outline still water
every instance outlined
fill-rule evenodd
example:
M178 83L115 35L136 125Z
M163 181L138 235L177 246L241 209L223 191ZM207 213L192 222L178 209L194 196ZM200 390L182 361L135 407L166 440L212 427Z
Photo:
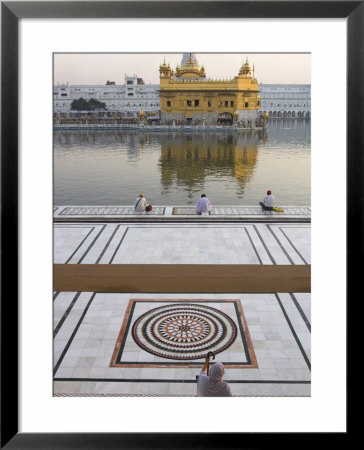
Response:
M284 206L310 206L310 122L303 120L271 120L265 131L227 132L184 132L90 131L54 131L54 205L132 205L138 194L143 192L148 202L154 205L177 206L195 204L202 193L206 194L213 205L256 205L263 197L267 189L271 189L276 199L276 204Z

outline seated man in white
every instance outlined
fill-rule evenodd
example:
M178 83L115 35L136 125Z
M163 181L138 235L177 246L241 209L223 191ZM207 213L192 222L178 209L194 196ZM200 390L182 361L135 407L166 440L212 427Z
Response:
M274 202L274 197L271 192L271 190L268 190L267 193L268 194L264 197L263 202L259 202L259 203L263 210L273 210Z
M204 193L203 195L202 193L201 198L200 198L196 207L196 213L200 215L203 213L208 213L210 216L211 212L211 207L212 207L210 202Z

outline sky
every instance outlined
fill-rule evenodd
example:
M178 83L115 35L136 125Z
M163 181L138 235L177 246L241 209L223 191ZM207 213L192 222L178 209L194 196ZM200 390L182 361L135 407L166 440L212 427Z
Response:
M71 53L56 53L54 57L53 71L55 84L67 83L71 84L105 84L108 80L113 81L117 84L124 84L124 75L136 75L144 80L148 84L159 84L159 66L164 60L171 65L172 69L181 64L182 53ZM241 54L235 53L195 53L199 65L204 65L206 73L206 78L217 79L231 79L238 74L240 68L247 57L252 69L254 64L256 78L259 83L272 84L276 83L289 84L311 84L311 55L307 53L281 53L261 54L245 53Z

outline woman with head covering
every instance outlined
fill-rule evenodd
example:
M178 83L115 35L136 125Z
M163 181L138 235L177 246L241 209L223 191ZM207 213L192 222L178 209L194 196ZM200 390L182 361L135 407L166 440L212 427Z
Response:
M207 359L203 368L197 378L197 396L215 397L219 397L232 396L229 385L223 381L224 371L224 365L220 362L214 363L211 367L207 374L207 368L209 363Z
M135 203L135 211L137 212L141 212L145 211L147 204L146 198L145 200L143 193L142 195L142 193L136 198Z

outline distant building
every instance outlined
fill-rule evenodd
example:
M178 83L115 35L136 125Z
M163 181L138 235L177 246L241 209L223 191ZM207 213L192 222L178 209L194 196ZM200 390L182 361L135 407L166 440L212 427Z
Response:
M165 62L159 66L160 84L145 84L141 77L125 75L124 84L118 84L108 79L105 85L76 85L62 84L54 85L53 99L54 113L57 120L63 117L79 117L81 113L71 110L72 101L81 98L87 100L94 99L106 104L106 110L98 112L98 116L115 117L121 120L137 120L141 117L152 121L161 120L161 123L186 123L205 124L253 122L265 112L272 118L311 118L311 84L259 84L255 77L247 60L242 66L236 76L228 80L218 80L206 78L205 68L198 64L196 56L192 53L185 53L182 58L181 66L177 65L175 71Z
M206 124L249 122L255 122L260 104L259 90L257 81L252 73L248 60L244 63L235 77L227 80L206 79L205 67L199 65L195 56L191 54L184 54L181 62L181 66L177 65L175 72L165 61L160 66L160 89L161 123L167 124L173 122L177 123Z
M258 113L262 113L266 112L270 118L310 118L311 114L311 84L260 84L261 105Z
M54 91L53 95L54 101L54 114L66 114L71 113L71 104L73 100L81 98L87 100L94 99L106 104L107 114L122 113L125 117L136 118L141 110L148 115L159 116L160 105L159 96L159 84L145 84L142 78L134 76L125 76L125 83L117 85L114 81L109 81L104 85L67 85L69 84L54 85Z

